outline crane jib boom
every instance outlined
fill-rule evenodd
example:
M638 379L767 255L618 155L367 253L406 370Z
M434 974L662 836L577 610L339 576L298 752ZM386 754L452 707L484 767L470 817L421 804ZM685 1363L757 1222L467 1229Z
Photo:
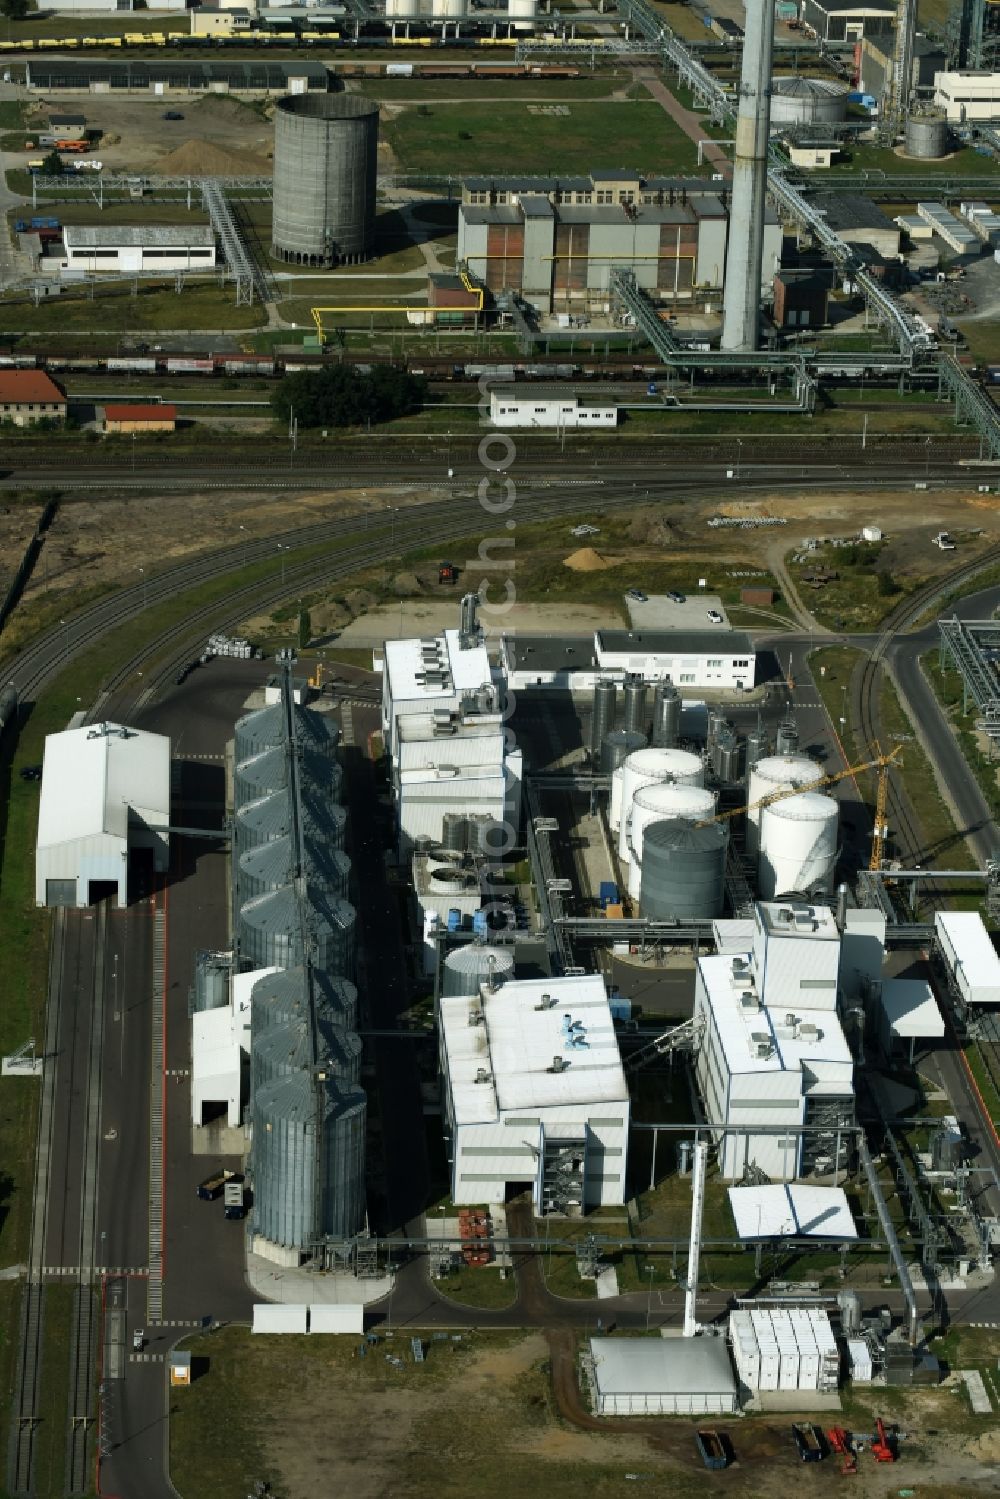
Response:
M754 802L721 812L696 824L701 827L728 820L753 810L758 810L784 798L799 795L829 786L849 777L875 769L885 773L901 752L902 746L898 744L890 754L878 756L868 761L852 765L840 771L818 777L810 782L772 792Z

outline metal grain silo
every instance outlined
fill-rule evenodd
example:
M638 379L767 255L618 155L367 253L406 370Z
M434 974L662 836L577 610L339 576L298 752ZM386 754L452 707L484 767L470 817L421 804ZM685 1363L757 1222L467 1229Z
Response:
M715 794L705 788L673 782L660 782L640 789L633 800L629 819L627 847L628 855L628 888L630 896L635 900L639 899L641 888L641 872L645 829L650 823L672 817L691 822L702 822L715 816L716 801Z
M679 737L682 702L679 692L670 680L657 682L654 692L652 729L651 741L653 746L659 748L670 748L676 746Z
M728 828L725 822L696 825L683 819L671 818L650 823L644 828L639 902L641 915L652 920L712 919L723 914Z
M325 1072L341 1086L354 1086L359 1080L363 1042L358 1034L334 1023L327 1016L317 1015L313 1021L306 1012L283 1024L273 1026L260 1036L254 1036L251 1048L251 1097L276 1079L309 1067L314 1055Z
M269 1083L255 1095L252 1108L253 1128L251 1167L254 1189L253 1226L255 1233L275 1244L305 1251L323 1237L348 1238L361 1228L364 1217L364 1144L366 1100L360 1088L341 1089L334 1080L304 1069Z
M285 713L281 703L276 703L248 713L237 721L235 727L234 760L238 763L263 750L283 745L287 738ZM335 753L340 735L339 724L329 715L319 713L303 705L293 704L292 709L297 743L303 748L308 747L331 755Z
M601 772L606 775L610 775L623 764L629 755L646 746L645 735L623 729L615 729L605 735L601 748Z
M907 156L922 159L933 159L942 157L947 154L951 143L951 135L946 115L941 111L926 108L919 113L911 113L906 120L904 130L904 149Z
M254 846L239 857L237 876L239 898L241 902L289 883L295 873L291 835ZM318 881L342 897L348 894L352 861L343 850L332 847L321 837L309 833L304 835L305 873L310 880Z
M465 995L477 995L482 984L489 982L500 983L514 975L514 957L512 948L483 946L473 943L455 949L446 956L443 967L442 992L445 997Z
M192 994L192 1011L197 1012L220 1008L229 1003L231 977L233 966L233 956L231 952L215 951L201 951L196 956L194 984Z
M746 848L748 853L756 855L759 844L759 827L762 809L753 805L765 797L782 790L787 790L816 781L823 773L818 763L804 756L790 754L766 756L757 762L750 773L747 797L750 808L746 815Z
M595 684L593 696L590 746L592 758L596 760L600 757L602 745L606 735L612 731L615 723L617 692L617 684L613 678L599 678Z
M262 750L236 763L234 770L234 804L237 809L260 796L287 787L291 757L288 745L279 745ZM303 789L313 788L329 799L338 800L342 791L342 771L338 762L331 756L309 747L298 746L298 761L300 785Z
M620 814L618 823L619 839L618 856L627 864L629 857L627 838L630 815L636 793L644 787L659 782L669 781L683 785L702 786L704 781L704 766L699 756L674 748L647 748L634 752L625 762L622 769Z
M306 970L300 966L265 975L254 985L251 995L251 1035L254 1040L276 1026L280 1026L304 1015L310 1002ZM343 977L313 970L311 974L313 1002L316 1012L348 1030L357 1029L358 995L355 985Z
M646 730L646 704L647 692L645 680L639 674L630 674L625 677L624 692L624 713L623 726L626 731L645 734Z
M292 825L292 805L287 789L281 789L246 804L237 811L234 820L234 850L238 860L249 849L262 843L288 835ZM334 847L343 847L348 813L345 809L312 790L306 790L301 797L303 830L324 838Z
M350 976L354 969L356 912L349 903L311 882L303 880L280 888L257 896L243 903L239 914L240 958L252 968L274 966L285 968L301 966L309 955L316 969ZM303 918L310 953L303 951Z
M378 104L362 96L350 94L308 93L279 99L275 113L272 251L281 260L300 265L318 266L361 261L370 256L374 235L379 115Z
M838 838L839 806L834 798L815 792L805 792L781 799L763 808L760 824L760 847L758 881L760 896L767 901L780 895L821 891L828 894L832 890Z

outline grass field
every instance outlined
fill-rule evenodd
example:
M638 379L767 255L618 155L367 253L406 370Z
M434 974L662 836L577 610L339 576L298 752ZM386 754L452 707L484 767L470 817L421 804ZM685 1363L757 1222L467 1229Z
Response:
M696 172L696 148L656 103L643 101L569 105L569 116L529 115L526 106L478 105L471 101L467 104L430 106L403 111L395 119L383 121L385 135L401 168L416 171L449 170L467 172L496 170L499 162L504 170L543 174L620 167L661 172Z
M536 78L512 79L492 79L488 77L444 79L398 78L372 78L350 83L350 90L378 100L387 105L443 100L467 100L471 106L486 97L504 104L509 100L542 100L559 103L606 99L615 92L638 89L628 73L603 72L587 78L571 79Z
M939 160L925 160L907 157L892 149L863 146L858 146L850 151L844 151L831 168L831 173L868 171L882 173L888 176L905 175L925 176L929 173L956 176L972 175L996 179L996 163L991 159L980 155L970 148L963 148Z
M140 283L137 297L126 284L100 290L93 299L81 294L64 294L35 306L31 301L0 300L0 336L7 333L36 332L41 333L79 331L113 337L126 333L177 330L244 329L259 327L265 320L264 310L257 304L251 307L234 305L234 294L231 288L223 290L212 284L188 285L180 296L174 291Z

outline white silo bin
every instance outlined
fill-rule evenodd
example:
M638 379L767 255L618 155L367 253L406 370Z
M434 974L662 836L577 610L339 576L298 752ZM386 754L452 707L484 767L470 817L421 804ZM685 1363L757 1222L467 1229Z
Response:
M669 781L678 785L702 786L704 781L704 766L699 756L675 748L645 748L630 754L622 768L621 803L619 817L619 858L628 863L627 824L634 797L641 788L655 783Z
M609 812L609 825L612 831L618 831L620 824L624 767L620 766L612 773Z
M639 789L632 802L626 832L629 856L628 890L633 899L638 900L641 888L641 870L643 835L645 827L653 822L668 818L679 818L696 824L715 816L716 795L705 788L669 782L658 782Z
M432 16L437 19L462 19L466 13L466 0L432 0L431 9Z
M837 851L839 807L835 799L816 792L805 793L784 798L762 809L760 826L759 891L763 900L795 892L831 892Z
M508 0L508 14L510 21L515 23L514 30L530 30L534 28L528 23L533 22L537 14L538 5L537 0Z
M766 756L758 761L752 768L749 780L747 800L751 808L746 815L746 850L754 856L759 850L759 831L762 809L752 806L759 800L777 791L793 789L798 786L809 784L821 778L824 772L818 763L803 755L791 754Z

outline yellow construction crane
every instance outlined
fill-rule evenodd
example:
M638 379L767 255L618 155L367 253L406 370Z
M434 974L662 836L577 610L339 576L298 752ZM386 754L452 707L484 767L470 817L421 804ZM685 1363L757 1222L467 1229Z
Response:
M881 868L887 830L886 817L889 769L902 751L902 745L898 745L887 755L880 753L869 761L854 764L841 771L821 776L810 782L773 792L753 802L721 812L700 822L698 826L725 821L753 810L761 809L784 798L823 789L847 778L872 770L877 770L878 777L870 869L876 870Z

